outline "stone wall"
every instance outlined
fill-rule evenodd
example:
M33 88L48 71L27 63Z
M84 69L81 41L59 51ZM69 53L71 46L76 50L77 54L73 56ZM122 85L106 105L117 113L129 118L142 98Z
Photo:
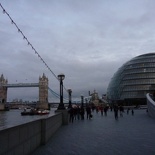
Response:
M31 153L38 147L41 145L44 145L59 128L62 124L62 113L56 113L55 115L47 118L45 118L31 122L27 123L17 126L5 129L0 131L0 155L12 154L15 155L27 155Z
M42 125L41 130L42 128L41 132L41 136L42 134L41 144L43 144L43 145L47 143L47 142L59 127L63 124L63 120L62 113L58 113L56 114L52 117L46 119L42 119L42 123L41 123Z

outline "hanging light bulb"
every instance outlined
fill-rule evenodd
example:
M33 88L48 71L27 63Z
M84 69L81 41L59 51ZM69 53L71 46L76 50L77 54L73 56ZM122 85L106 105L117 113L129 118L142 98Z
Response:
M4 15L6 12L4 8L3 11Z

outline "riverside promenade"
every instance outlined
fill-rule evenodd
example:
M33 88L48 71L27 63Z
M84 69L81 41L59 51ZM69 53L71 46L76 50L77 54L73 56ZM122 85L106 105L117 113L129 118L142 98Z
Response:
M146 110L134 110L134 115L131 114L131 110L128 115L125 110L124 114L123 112L123 117L119 117L118 120L115 120L113 111L108 111L107 116L103 116L99 113L93 112L93 117L90 121L85 118L85 120L75 120L74 122L60 128L48 142L47 144L39 147L36 151L31 154L34 155L88 155L86 154L93 155L155 155L155 120L149 117Z

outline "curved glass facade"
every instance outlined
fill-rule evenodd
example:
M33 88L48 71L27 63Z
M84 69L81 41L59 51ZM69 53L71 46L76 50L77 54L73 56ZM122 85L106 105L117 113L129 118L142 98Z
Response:
M110 103L117 103L121 102L129 104L146 104L146 93L153 93L155 90L155 53L148 53L150 54L146 54L138 56L125 63L123 66L118 69L118 70L113 76L109 84L107 91L107 97Z

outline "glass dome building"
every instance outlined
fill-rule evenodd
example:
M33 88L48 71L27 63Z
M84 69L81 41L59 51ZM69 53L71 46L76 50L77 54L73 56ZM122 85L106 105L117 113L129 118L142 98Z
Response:
M135 104L137 105L142 104L146 104L146 93L152 93L152 95L155 91L155 53L149 53L147 54L141 55L134 58L122 65L118 70L113 76L108 86L107 91L107 98L110 104L111 103L122 103L125 105L131 105Z

